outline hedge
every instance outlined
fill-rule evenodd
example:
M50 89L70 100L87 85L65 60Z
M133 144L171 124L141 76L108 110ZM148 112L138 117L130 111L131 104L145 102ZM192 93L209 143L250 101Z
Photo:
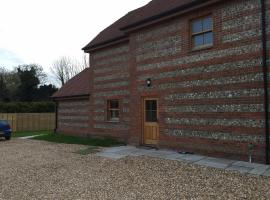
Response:
M55 112L55 103L53 102L20 102L4 103L0 102L0 113L46 113Z

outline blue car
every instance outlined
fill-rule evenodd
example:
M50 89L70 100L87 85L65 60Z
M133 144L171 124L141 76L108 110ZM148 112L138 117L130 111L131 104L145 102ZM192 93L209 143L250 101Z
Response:
M10 126L7 121L3 120L0 120L0 137L4 137L6 140L10 140L11 138L12 131Z

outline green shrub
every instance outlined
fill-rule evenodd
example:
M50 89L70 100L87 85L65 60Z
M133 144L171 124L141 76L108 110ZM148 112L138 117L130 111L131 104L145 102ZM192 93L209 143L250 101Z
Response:
M53 102L17 102L5 103L1 102L0 105L0 113L44 113L55 112L55 103Z

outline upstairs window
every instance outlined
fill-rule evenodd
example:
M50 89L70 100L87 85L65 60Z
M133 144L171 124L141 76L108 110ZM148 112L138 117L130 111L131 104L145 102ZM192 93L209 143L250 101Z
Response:
M119 115L120 111L119 104L119 100L108 100L107 103L107 117L108 121L117 122L119 121Z
M198 49L208 47L213 45L213 21L212 16L209 16L201 18L191 21L191 29L192 48L194 49Z

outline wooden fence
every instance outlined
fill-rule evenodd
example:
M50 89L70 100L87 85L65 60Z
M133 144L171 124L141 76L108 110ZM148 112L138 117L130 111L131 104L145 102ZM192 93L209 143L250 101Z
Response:
M0 113L0 120L4 120L8 121L13 131L30 131L49 130L53 130L55 127L55 113Z

